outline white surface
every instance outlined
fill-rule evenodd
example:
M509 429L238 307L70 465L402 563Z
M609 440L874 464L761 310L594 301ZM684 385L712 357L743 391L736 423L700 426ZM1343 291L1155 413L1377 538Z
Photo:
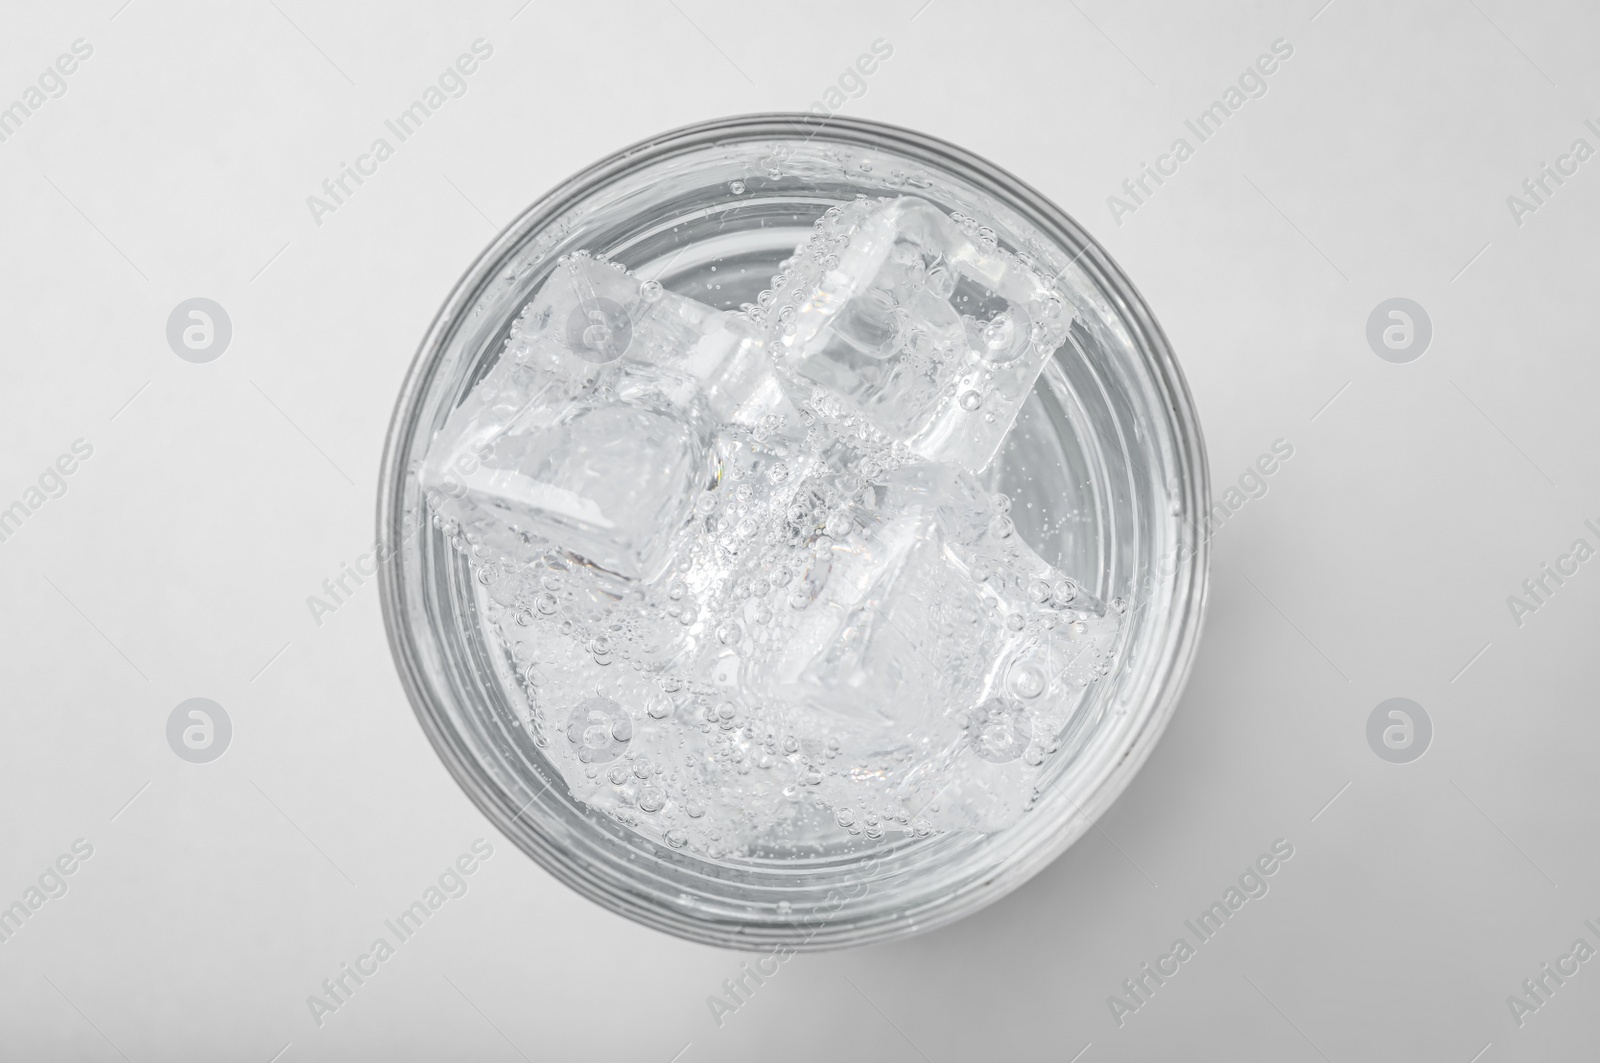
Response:
M0 951L0 1056L24 1059L312 1059L824 1059L1538 1060L1576 1057L1600 1033L1600 966L1588 963L1519 1029L1505 999L1600 920L1593 687L1600 565L1587 564L1519 628L1505 599L1599 520L1593 316L1600 161L1589 161L1518 227L1505 200L1600 117L1595 9L1578 3L1316 1L1276 4L956 3L807 4L790 12L712 0L594 4L341 5L103 0L95 4L8 5L0 38L0 104L13 98L80 36L95 53L0 150L3 375L0 387L0 508L81 436L95 452L1 549L0 905L12 902L78 837L95 853ZM921 128L993 158L1083 220L1141 288L1177 348L1203 417L1218 493L1281 437L1295 453L1216 535L1210 612L1198 666L1171 729L1128 793L1075 849L1009 899L952 928L882 948L794 959L718 1028L705 1002L745 959L643 930L576 897L503 842L460 794L424 740L394 677L371 582L317 626L305 599L370 547L376 470L393 397L425 326L460 272L503 222L569 173L640 137L716 114L807 107L878 37L895 49L844 112ZM481 836L495 852L454 899L319 1028L305 1000ZM316 226L304 201L479 36L494 55L346 204ZM1120 1029L1106 1000L1281 837L1296 855ZM1105 201L1279 37L1294 55L1140 210L1114 224ZM1367 714L1389 696L1413 697L1432 715L1433 747L1414 764L1387 764L1366 745ZM1417 299L1433 318L1432 348L1410 365L1380 361L1363 338L1368 312L1395 295ZM180 361L164 340L168 312L192 295L218 300L233 319L232 346L209 365ZM172 754L163 732L174 705L198 695L225 705L235 733L222 759L193 765Z

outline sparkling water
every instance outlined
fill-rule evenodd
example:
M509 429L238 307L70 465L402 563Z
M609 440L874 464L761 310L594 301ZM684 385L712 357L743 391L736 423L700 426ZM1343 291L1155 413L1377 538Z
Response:
M512 326L500 359L440 429L418 473L436 518L469 553L487 614L519 675L529 730L578 800L656 838L716 858L833 830L869 836L1003 830L1027 812L1044 766L1089 685L1111 672L1122 616L1087 592L1099 573L1059 571L1030 548L1010 514L1011 500L981 482L1045 364L1065 340L1074 315L1061 291L974 220L908 195L830 207L757 299L739 311L722 311L581 252L564 257Z

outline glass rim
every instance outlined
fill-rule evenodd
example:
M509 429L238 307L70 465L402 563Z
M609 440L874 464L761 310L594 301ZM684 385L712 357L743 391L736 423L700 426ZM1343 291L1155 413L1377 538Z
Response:
M434 698L410 614L402 558L406 545L406 477L417 420L447 348L527 238L615 179L678 154L734 142L816 138L861 148L887 150L949 174L993 196L1022 215L1080 268L1128 330L1134 349L1160 398L1173 450L1176 517L1197 530L1210 502L1204 442L1188 388L1167 338L1140 294L1106 251L1064 211L1030 185L986 159L933 136L880 122L805 112L769 112L701 121L642 140L589 165L537 199L491 241L462 274L426 331L401 386L387 434L380 471L376 516L380 558L379 591L389 646L408 699L435 752L467 796L504 836L564 884L615 913L697 943L737 948L782 944L801 951L876 941L931 929L963 917L1021 884L1069 848L1120 795L1148 757L1174 712L1197 651L1208 584L1209 538L1198 533L1174 575L1171 597L1177 606L1162 635L1159 658L1142 660L1151 692L1136 728L1122 740L1117 757L1090 780L1085 801L1073 803L1081 815L1059 823L1016 859L917 917L909 929L893 916L831 925L804 937L770 926L750 926L662 906L577 863L558 842L533 826L483 764Z

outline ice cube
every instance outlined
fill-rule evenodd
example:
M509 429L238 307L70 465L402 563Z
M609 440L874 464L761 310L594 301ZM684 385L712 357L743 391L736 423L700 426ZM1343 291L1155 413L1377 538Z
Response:
M759 328L744 314L721 311L668 291L662 291L653 305L653 313L644 318L645 325L675 339L687 334L693 338L689 344L648 343L629 350L624 357L663 366L697 380L713 416L721 423L753 428L772 416L791 421L795 411L763 347Z
M513 325L502 359L450 417L423 463L421 483L440 512L503 556L526 560L550 543L618 576L649 582L670 566L692 506L706 485L718 481L712 441L716 423L761 439L797 431L800 417L778 382L754 324L744 315L722 312L642 280L614 264L580 253L564 257Z
M938 527L930 517L912 513L833 543L809 558L783 590L777 610L781 630L768 652L750 659L745 682L763 695L850 720L870 730L891 726L897 731L948 710L953 699L975 695L980 686L964 667L963 636L981 620L982 601L970 580L949 578Z
M925 736L987 701L997 703L1026 723L1022 728L1044 745L1065 726L1084 687L1102 674L1111 654L1119 622L1073 580L1043 561L1014 532L1002 497L989 494L968 474L949 466L921 463L888 471L850 511L848 522L826 517L828 535L797 551L768 609L774 619L743 666L741 682L753 696L771 698L850 721L868 735Z
M1044 560L1016 533L1006 496L988 493L971 476L946 466L927 464L904 467L887 478L885 508L932 510L951 543L951 551L966 571L991 591L1007 628L1019 636L1010 640L996 672L994 691L1027 705L1047 734L1064 727L1071 704L1086 685L1109 671L1121 617L1076 581Z
M690 517L694 500L714 474L709 423L697 394L679 378L648 366L622 365L607 371L592 389L569 399L561 389L545 388L501 424L489 424L482 408L469 411L456 429L449 421L424 464L422 482L440 511L503 555L525 559L548 543L625 579L652 581L671 563L673 548Z
M861 200L831 211L774 282L775 302L766 316L777 363L794 385L821 384L849 401L879 427L926 459L954 462L976 473L990 462L1050 355L1064 342L1072 316L1050 284L966 218L959 222L919 197L903 197L890 201Z
M753 426L770 413L786 414L793 409L763 348L759 329L745 314L722 311L663 288L659 282L643 280L614 263L578 253L564 257L531 304L527 315L531 349L538 348L540 340L581 362L604 363L618 360L655 366L681 374L698 382L710 411L719 422Z
M1016 824L1026 810L1040 771L1026 760L1030 737L1026 715L998 702L982 705L966 715L967 727L941 754L926 758L912 769L896 791L901 803L926 825L939 832L952 831L992 833Z

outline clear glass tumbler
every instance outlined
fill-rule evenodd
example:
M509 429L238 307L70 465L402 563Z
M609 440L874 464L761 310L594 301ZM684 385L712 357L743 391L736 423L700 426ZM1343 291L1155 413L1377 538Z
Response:
M1203 441L1185 382L1152 312L1110 257L1072 219L1026 184L975 155L926 135L874 122L806 114L764 114L700 123L633 145L576 175L529 208L484 251L450 294L422 343L397 404L386 447L378 506L383 611L395 660L417 716L444 763L476 804L521 849L578 892L631 919L698 942L738 948L823 949L905 936L955 920L1015 889L1068 847L1108 808L1150 752L1171 714L1195 652L1205 599L1208 549L1197 527L1209 504ZM509 656L494 638L465 558L432 521L417 484L418 463L443 421L499 357L514 318L566 253L599 253L680 293L729 311L751 303L825 210L860 196L916 195L981 223L998 243L1056 279L1076 314L1068 339L1047 365L986 479L1010 497L1017 531L1047 562L1097 580L1088 590L1123 613L1115 671L1086 688L1019 823L993 833L887 834L875 840L843 831L803 850L718 858L672 848L576 801L529 729Z

